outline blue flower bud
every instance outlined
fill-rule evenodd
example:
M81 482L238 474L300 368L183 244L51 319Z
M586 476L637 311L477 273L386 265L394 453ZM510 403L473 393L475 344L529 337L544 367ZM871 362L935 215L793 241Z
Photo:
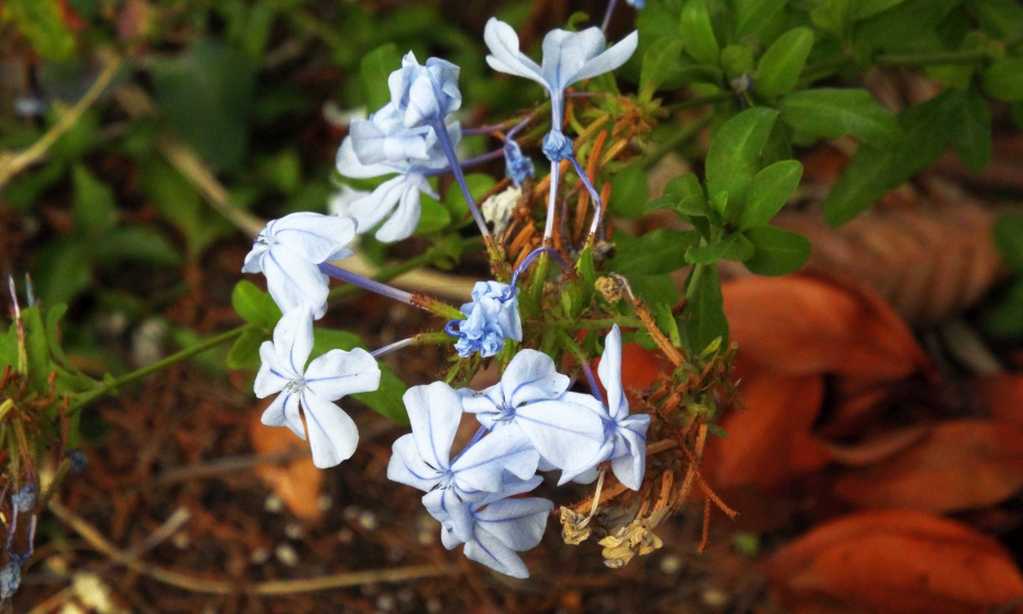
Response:
M559 162L563 160L570 159L573 153L572 140L565 135L559 130L552 130L544 137L542 149L546 157L553 162Z
M11 561L0 570L0 600L5 600L11 598L17 591L20 585L21 579L21 568L19 562Z
M535 173L533 161L528 157L523 155L520 147L514 139L508 139L505 144L503 149L506 163L506 174L517 188L529 177L533 177Z

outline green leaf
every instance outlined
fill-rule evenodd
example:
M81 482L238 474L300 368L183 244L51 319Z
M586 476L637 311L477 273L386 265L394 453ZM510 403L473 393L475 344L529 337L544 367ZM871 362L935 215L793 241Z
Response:
M738 217L739 226L744 229L767 224L780 211L799 185L803 170L801 163L795 160L782 160L762 169L754 176L747 204Z
M785 7L787 0L737 0L736 5L736 38L740 40L747 36L759 34L762 28Z
M905 0L858 0L851 7L852 18L857 21L872 17L888 10L902 3Z
M639 164L624 169L614 175L612 179L612 195L609 205L611 212L618 216L629 219L641 217L647 212L648 190L648 174Z
M683 45L687 53L702 64L718 65L719 47L714 32L707 5L705 0L687 0L681 11L680 20L680 34Z
M28 378L33 390L40 394L46 394L49 389L48 378L55 369L49 350L49 343L41 312L37 306L20 310L25 332L25 346L27 358Z
M816 27L840 39L844 37L850 22L851 12L851 5L860 0L816 0L810 12L811 20Z
M721 126L712 138L706 160L706 175L707 193L713 197L723 193L727 195L729 205L734 208L744 202L746 193L756 171L759 167L760 157L778 115L777 111L761 107L755 107L739 113Z
M974 89L954 93L955 103L950 112L950 129L952 142L959 157L970 170L978 172L984 169L990 161L992 153L992 121L990 109L986 100Z
M994 98L1005 101L1014 102L1023 100L1023 58L1006 58L993 63L982 73L983 86L987 94Z
M721 346L726 347L728 339L728 325L724 310L718 270L712 266L696 266L693 270L687 283L687 305L684 315L685 319L684 328L687 347L691 354L698 354L719 339Z
M75 43L74 38L64 21L61 3L57 0L7 0L0 15L12 20L18 29L29 41L36 52L41 56L49 60L63 60L69 58L74 50Z
M993 228L993 239L1000 254L1007 265L1016 271L1023 273L1023 213L1007 213L999 217ZM1023 320L1023 312L1021 312L1021 320Z
M1023 339L1023 320L1020 316L1023 311L1023 279L1017 279L1008 289L995 305L986 309L981 320L984 331L988 334L999 339L1014 340Z
M233 232L233 228L221 217L211 213L191 184L172 167L160 160L154 160L145 165L142 176L142 185L145 192L165 218L176 226L186 241L189 256L196 258L214 241Z
M781 101L781 119L796 130L814 137L833 138L849 134L866 143L877 146L891 146L900 136L899 125L895 115L883 107L864 89L821 88L801 91L786 95Z
M251 324L258 326L267 334L271 331L281 317L281 311L269 294L263 291L248 280L242 280L237 282L232 292L231 302L235 311L242 319Z
M702 187L696 175L691 172L674 178L666 185L664 195L653 201L648 205L647 209L670 208L676 211L679 215L687 217L707 217L710 213Z
M228 352L225 362L227 369L255 371L259 369L261 362L259 355L259 349L262 343L266 338L266 333L255 330L248 330L235 340Z
M196 42L180 57L156 62L151 68L157 101L163 114L175 131L196 148L203 159L219 170L233 170L239 168L248 148L249 134L248 122L255 91L255 68L251 59L243 52L219 41L202 39Z
M750 258L754 252L754 248L751 242L740 233L736 232L728 235L716 242L708 244L691 246L686 252L686 262L694 264L703 264L710 265L722 260L729 260L741 262Z
M360 64L360 78L365 102L368 109L375 110L385 105L390 99L390 94L388 88L388 75L401 66L401 55L395 43L387 43L372 50L363 57Z
M85 166L75 163L72 174L72 181L74 192L74 217L76 228L85 235L91 238L99 238L117 223L117 212L112 191L109 187L89 173Z
M685 254L687 249L696 243L698 236L694 231L686 231L666 229L657 229L635 238L622 233L615 236L615 254L611 262L611 270L627 275L649 275L670 273L686 265Z
M166 239L163 234L148 226L136 225L112 230L106 234L103 239L95 244L94 251L96 262L102 265L115 265L123 261L132 261L161 266L173 266L181 263L180 251Z
M1011 37L1023 32L1023 8L1017 0L974 0L971 4L976 11L983 27L989 32L1000 37Z
M945 129L937 130L934 126L947 126L949 121L949 108L950 94L946 92L933 99L905 110L899 117L904 137L895 147L881 149L865 145L861 146L823 204L826 219L830 225L837 226L851 219L871 205L889 190L899 185L933 162L946 148L951 134Z
M747 45L728 45L721 52L721 64L729 78L735 78L744 75L750 75L753 71L753 49Z
M787 274L799 269L806 261L810 255L811 247L810 243L804 236L771 226L760 226L744 231L746 236L756 249L753 256L745 262L746 266L751 272L761 275L769 275L774 276Z
M814 42L813 32L807 27L797 27L780 36L767 50L760 59L757 70L756 91L765 97L772 98L788 93L794 89L802 72Z
M643 56L639 85L639 97L641 101L650 101L655 93L661 86L677 77L682 71L682 57L683 45L680 39L672 39L660 45L656 45L647 49Z
M91 284L93 263L93 245L73 239L50 242L41 252L34 268L35 272L33 276L39 296L45 304L71 303L76 296Z
M421 214L415 233L419 235L427 234L441 230L447 227L451 222L451 215L447 208L443 205L427 195L423 195L420 200Z
M378 413L400 425L409 425L409 420L404 405L403 396L407 389L407 385L394 372L389 366L381 364L381 379L379 389L373 392L354 394L354 398L360 401Z

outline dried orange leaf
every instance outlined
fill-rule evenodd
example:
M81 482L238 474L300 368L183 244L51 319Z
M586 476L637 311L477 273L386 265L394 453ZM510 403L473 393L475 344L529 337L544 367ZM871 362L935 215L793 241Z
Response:
M1000 422L984 420L959 420L940 423L919 443L869 468L853 472L839 479L835 489L839 496L858 505L870 507L896 507L937 512L966 509L994 504L1011 496L1023 486L1023 429Z
M259 413L255 412L249 428L250 440L256 452L265 455L279 455L294 451L294 457L281 464L265 463L258 465L256 471L259 476L297 517L310 522L318 520L323 513L318 504L324 473L314 466L307 444L285 428L267 427L260 422Z
M1023 596L1023 579L1007 552L995 541L962 524L928 514L904 510L859 513L822 525L776 552L766 563L766 571L782 601L795 608L797 604L833 602L877 612L972 612L1009 603Z

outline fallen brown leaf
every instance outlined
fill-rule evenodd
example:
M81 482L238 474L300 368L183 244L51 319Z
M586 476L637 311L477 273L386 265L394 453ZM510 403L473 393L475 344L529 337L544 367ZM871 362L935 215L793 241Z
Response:
M305 453L281 464L265 463L257 465L256 471L259 476L287 506L289 510L299 518L310 522L318 520L322 513L318 504L324 473L313 465L311 454ZM286 428L270 427L263 425L260 421L260 412L255 412L249 427L250 440L256 452L265 455L275 455L297 450L306 452L309 446Z
M741 355L771 370L791 375L835 373L885 381L903 378L927 365L927 359L907 326L887 304L871 291L851 289L822 278L808 275L797 275L779 278L747 277L733 280L723 287L725 308L733 338L739 345Z
M826 447L835 461L844 465L858 467L872 465L881 461L911 446L927 436L931 429L927 426L912 426L888 431L863 442L847 445L828 443Z
M942 512L987 506L1010 497L1023 486L1023 429L1006 423L988 420L956 420L939 423L919 443L868 468L851 472L838 480L835 489L841 498L864 507L899 507L924 511Z
M765 569L781 600L795 611L810 611L829 602L867 609L874 612L931 613L977 612L985 608L1008 604L1023 596L1023 578L1006 551L994 540L956 522L923 513L905 510L889 510L857 513L820 526L774 553L766 563Z
M827 463L829 455L823 445L811 435L810 430L819 411L824 388L819 375L779 375L761 369L745 376L740 389L741 406L726 416L721 424L727 435L720 438L712 438L707 448L705 470L715 487L726 489L747 485L771 488L794 476L813 471Z
M993 418L1023 427L1023 375L1015 374L1003 374L982 378L976 382L976 389L982 402Z

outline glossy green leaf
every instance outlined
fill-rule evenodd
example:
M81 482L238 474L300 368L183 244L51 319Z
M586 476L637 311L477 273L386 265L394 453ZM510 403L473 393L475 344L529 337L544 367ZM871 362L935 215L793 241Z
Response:
M798 186L802 175L802 164L795 160L784 160L775 163L759 171L754 177L746 205L740 213L738 222L742 229L765 225L770 222L784 206Z
M612 194L609 205L610 210L613 214L628 219L640 217L647 212L648 190L648 172L639 165L633 165L615 174L612 178Z
M727 45L721 52L721 64L726 74L730 78L736 78L745 75L751 75L753 72L753 51L751 47L747 45Z
M686 265L685 256L686 250L698 240L696 232L665 229L657 229L639 237L631 237L621 232L615 236L615 254L610 265L612 270L627 275L646 275L670 273Z
M73 166L72 179L74 194L74 219L77 231L89 237L99 238L117 223L117 211L112 191L108 186L94 177L84 165L77 164Z
M67 239L49 243L45 250L41 250L35 267L33 277L38 295L45 304L71 303L76 296L91 284L93 271L93 247L90 243L75 239Z
M663 84L675 80L681 73L683 66L682 59L683 45L680 39L671 39L662 44L648 48L644 54L640 76L639 89L639 100L647 101L651 100L654 94Z
M992 97L1000 100L1012 102L1023 101L1023 58L1008 58L997 61L990 65L983 73L982 79L985 92Z
M884 12L902 3L905 0L858 0L852 4L851 12L853 20L861 20L869 18Z
M687 53L698 61L705 64L716 65L719 59L719 46L715 35L706 0L687 0L682 9L680 17L680 34L682 42Z
M711 265L723 260L742 262L748 259L753 255L754 247L741 233L735 232L724 237L720 240L712 243L692 246L686 252L686 262L694 264L704 264Z
M716 266L696 266L690 276L686 293L688 301L684 315L685 319L684 328L686 344L691 354L698 354L713 343L717 342L723 347L727 346L728 336L728 325L724 310L719 276Z
M249 330L242 334L232 345L228 352L225 362L227 368L234 370L244 370L255 371L259 369L261 362L259 354L259 349L263 341L267 339L266 333L254 330Z
M93 246L95 262L105 266L117 265L125 261L131 261L160 266L173 266L182 262L179 250L167 240L163 234L149 226L134 225L113 229Z
M807 27L797 27L785 33L770 46L761 58L757 68L756 91L767 98L773 98L788 93L794 89L802 72L814 42L813 32Z
M1008 213L999 217L994 226L993 231L994 242L1000 254L1007 265L1019 273L1023 273L1023 213ZM1023 319L1023 311L1020 318Z
M798 234L772 226L760 226L748 229L744 233L755 249L754 254L745 263L746 267L753 273L772 276L783 275L796 271L804 264L810 255L811 247L810 242L804 237Z
M991 112L987 101L973 89L954 93L955 101L950 112L950 128L952 143L959 157L970 170L978 172L984 169L990 161L992 154L992 123Z
M250 281L243 279L235 284L231 298L232 306L241 318L251 324L258 326L265 333L269 333L281 317L281 311L269 294L260 289Z
M706 177L707 193L713 198L720 194L727 194L729 207L735 207L742 203L760 163L760 157L778 115L777 111L761 107L756 107L739 113L719 128L712 138L706 160Z
M427 234L441 230L447 227L451 222L451 215L447 208L443 205L427 195L423 195L420 200L420 206L421 212L419 222L416 228L415 233L419 235Z
M768 23L781 11L785 8L788 0L736 0L736 38L740 40L747 36L759 34L761 28Z
M669 208L686 217L694 216L699 217L705 217L710 214L700 181L694 173L688 173L674 178L666 185L664 195L656 199L649 204L648 209L663 208Z
M866 143L877 146L889 146L895 143L900 135L899 123L895 115L883 107L864 89L821 88L799 91L786 95L781 101L780 107L782 120L793 128L810 136L830 139L845 135L851 135Z
M360 76L364 99L367 108L374 110L384 106L390 99L390 94L388 88L388 77L390 73L401 67L401 55L396 44L392 43L387 43L372 50L363 57L360 64Z

